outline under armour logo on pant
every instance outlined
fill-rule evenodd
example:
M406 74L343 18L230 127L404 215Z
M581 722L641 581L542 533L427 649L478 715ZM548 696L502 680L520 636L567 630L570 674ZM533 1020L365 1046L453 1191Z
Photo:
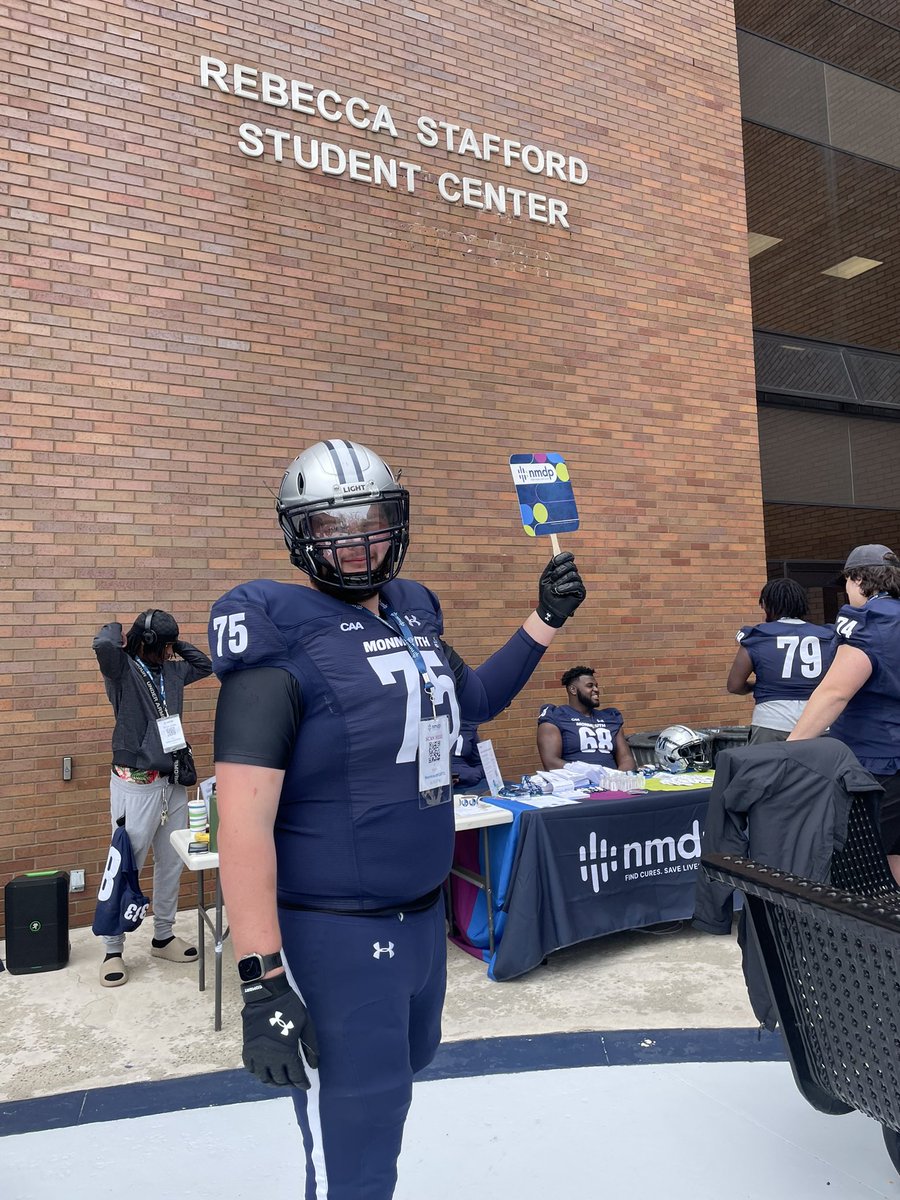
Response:
M290 1031L294 1028L294 1023L290 1020L286 1022L282 1019L283 1014L279 1011L276 1011L273 1017L270 1018L269 1022L271 1026L280 1026L282 1036L288 1036Z
M373 943L373 958L377 959L386 953L390 958L394 958L394 943L390 942L383 948L378 941L377 943Z

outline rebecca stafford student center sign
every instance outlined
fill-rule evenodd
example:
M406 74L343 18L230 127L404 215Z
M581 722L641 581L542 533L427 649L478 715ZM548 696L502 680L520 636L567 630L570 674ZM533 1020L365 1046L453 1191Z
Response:
M533 177L581 186L588 181L588 167L582 158L494 133L478 131L426 113L417 117L414 130L400 130L387 105L358 96L344 97L331 87L320 87L253 67L204 56L199 59L200 86L322 121L397 139L414 137L419 146L444 150L465 159L527 173ZM270 157L307 171L348 178L356 182L415 193L434 187L437 197L446 202L570 230L567 202L557 196L494 179L483 179L462 173L464 168L443 171L436 177L419 163L345 145L316 136L248 121L236 128L238 150L249 158Z

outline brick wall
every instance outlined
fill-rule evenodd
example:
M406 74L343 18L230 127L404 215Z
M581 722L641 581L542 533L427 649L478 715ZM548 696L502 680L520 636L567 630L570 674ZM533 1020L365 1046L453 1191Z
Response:
M740 723L748 705L723 693L734 628L752 618L764 566L734 31L729 6L708 0L682 5L524 2L354 5L252 0L241 6L26 0L9 19L8 208L2 218L13 252L0 268L10 352L0 366L10 388L2 446L5 677L0 682L5 760L0 818L0 879L34 867L85 867L89 878L72 920L88 921L108 838L107 778L111 717L89 644L97 626L115 615L126 621L150 603L174 611L188 639L201 642L210 600L246 576L292 577L271 507L284 464L305 445L330 433L356 436L401 469L413 496L413 544L407 570L442 595L450 640L476 663L529 612L549 548L522 535L506 460L516 450L559 449L569 460L584 526L563 543L577 552L591 595L521 698L490 729L507 772L533 768L535 715L568 665L588 660L634 732L671 721ZM197 61L202 53L388 105L398 138L199 87ZM326 174L239 152L237 129L245 121L420 165L413 193ZM418 145L413 134L420 113L584 159L590 178L581 185ZM569 229L441 201L436 181L446 170L555 196L568 205ZM188 690L185 721L202 773L210 769L210 731L216 687L208 681ZM73 780L60 781L63 754L74 756Z

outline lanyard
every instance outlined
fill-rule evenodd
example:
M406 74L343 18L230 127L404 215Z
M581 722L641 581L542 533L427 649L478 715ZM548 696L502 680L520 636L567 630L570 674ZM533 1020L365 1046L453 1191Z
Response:
M386 618L378 615L379 620L394 632L399 634L411 656L422 679L425 692L431 702L433 712L436 717L435 692L435 685L433 677L426 664L419 648L416 644L412 633L407 624L394 609L385 606Z
M159 694L165 715L168 715L165 692L164 673L161 668L158 685L146 665L139 659L135 657L134 661L151 685L155 687Z

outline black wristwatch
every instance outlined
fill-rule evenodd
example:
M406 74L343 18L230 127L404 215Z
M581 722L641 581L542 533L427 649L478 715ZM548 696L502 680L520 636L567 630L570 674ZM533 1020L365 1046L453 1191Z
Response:
M272 954L263 955L257 954L249 954L240 958L237 965L240 980L244 983L251 982L261 979L268 972L283 965L280 951Z

